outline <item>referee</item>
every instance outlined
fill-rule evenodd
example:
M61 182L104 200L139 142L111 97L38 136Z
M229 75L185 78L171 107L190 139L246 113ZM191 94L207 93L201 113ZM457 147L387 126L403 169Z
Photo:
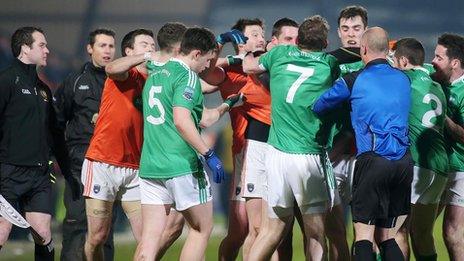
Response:
M71 175L69 169L69 160L64 139L64 133L58 127L55 112L52 106L52 95L48 86L39 79L36 69L47 65L47 56L49 52L44 34L40 28L32 27L22 27L15 31L11 40L11 49L15 59L10 67L0 73L0 194L13 206L21 205L25 212L26 219L44 240L43 242L38 238L34 238L35 244L35 260L54 260L54 250L51 235L51 204L52 200L51 183L48 166L50 151L54 153L75 199L80 193L80 185ZM0 216L0 248L7 240L12 227L10 223Z
M367 30L362 36L360 50L362 60L366 65L364 69L344 76L340 79L316 101L312 110L320 116L325 111L335 107L344 101L349 101L351 106L351 121L355 132L357 151L357 159L354 176L352 203L352 213L356 237L352 255L354 260L373 260L373 244L374 232L378 235L380 249L383 260L404 260L403 255L394 238L410 210L410 196L413 167L413 163L408 149L409 145L408 132L408 115L410 107L410 96L411 88L409 80L405 74L389 65L386 59L388 48L388 36L385 30L379 27L374 27Z

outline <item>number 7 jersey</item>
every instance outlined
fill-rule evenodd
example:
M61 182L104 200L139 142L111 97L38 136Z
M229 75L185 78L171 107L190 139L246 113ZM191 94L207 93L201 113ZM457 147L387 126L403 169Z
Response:
M172 59L162 66L155 66L151 62L149 74L142 93L143 105L144 129L144 140L141 159L140 170L140 177L145 178L170 178L195 173L199 170L197 153L182 137L174 124L173 113L173 107L182 107L190 110L192 119L197 127L201 119L203 108L203 96L198 75L193 71L183 62L177 59Z
M321 52L306 52L301 50L296 46L276 46L269 52L260 57L259 62L261 68L270 72L271 107L271 126L268 143L274 147L286 153L313 154L321 153L321 148L326 145L330 130L323 128L321 120L312 112L311 107L316 100L325 90L329 88L338 77L339 71L338 63L332 55Z

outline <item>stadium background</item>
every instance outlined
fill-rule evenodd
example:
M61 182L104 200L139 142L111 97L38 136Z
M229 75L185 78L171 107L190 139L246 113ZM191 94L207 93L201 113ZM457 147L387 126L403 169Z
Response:
M426 61L430 62L433 57L433 52L437 37L444 32L464 33L464 20L462 16L464 0L447 0L443 1L427 0L354 1L330 0L305 1L301 0L236 0L232 1L220 0L197 0L191 1L175 0L165 1L143 0L61 0L2 0L0 6L0 70L6 67L13 58L11 54L9 38L17 27L30 25L39 26L45 31L50 51L48 65L43 72L43 77L54 90L73 69L79 68L88 58L85 48L88 33L99 27L112 28L116 33L116 57L120 57L120 41L125 33L136 28L151 28L155 33L167 21L180 21L189 26L196 25L208 27L216 34L228 30L238 17L259 17L264 19L266 26L266 39L270 39L270 35L273 22L282 17L292 18L299 22L310 15L319 14L326 17L331 27L328 50L335 49L339 44L336 29L339 10L347 5L360 4L368 9L370 26L381 26L388 31L392 40L404 37L415 37L423 43L426 49ZM215 260L219 242L225 232L227 195L226 185L214 186L216 227L207 255L207 260ZM12 236L21 240L11 241L0 252L0 260L32 260L32 243L26 243L21 232L16 231ZM116 246L116 260L128 260L134 248L133 240L124 222L119 222ZM232 167L230 160L230 130L227 117L212 129L220 134L217 145L230 173ZM56 220L53 231L58 232L63 215L62 198L61 194L63 183L59 182L56 187L57 203ZM439 254L443 259L447 259L441 236L441 219L436 225L436 234L439 241ZM302 258L301 237L297 236L295 240L295 260ZM177 259L181 244L177 243L164 260ZM213 106L220 102L218 95L207 95L207 107ZM59 249L61 242L58 233L55 237L56 245ZM229 46L223 53L227 54L233 52Z

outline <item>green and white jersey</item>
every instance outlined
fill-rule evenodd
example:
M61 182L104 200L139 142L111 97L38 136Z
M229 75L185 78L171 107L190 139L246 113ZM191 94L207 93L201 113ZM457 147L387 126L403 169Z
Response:
M356 62L345 64L341 64L339 65L340 71L340 76L363 69L365 65L364 64L362 61L358 61Z
M411 82L411 108L409 114L409 136L411 144L410 148L411 154L416 166L434 171L434 172L442 175L446 175L448 171L448 158L444 134L444 128L447 104L445 95L440 85L431 79L428 71L424 68L418 68L405 71Z
M450 86L445 89L446 94L447 92L448 106L447 115L457 124L464 127L464 75L458 79L453 82ZM464 171L464 145L449 138L447 140L449 148L450 171Z
M150 60L149 59L146 63L146 66L148 73L149 74L155 70L160 66L160 64L154 61Z
M195 150L183 139L174 124L173 113L173 107L183 107L191 111L191 116L197 127L201 119L203 108L203 96L198 75L193 71L183 62L177 59L172 59L164 65L157 67L153 67L147 79L142 93L143 105L144 127L144 139L140 167L140 177L145 178L170 178L197 172L202 169L199 165L197 154Z
M307 52L300 50L297 46L276 46L269 52L260 57L259 62L261 68L270 72L271 107L271 125L268 142L272 146L286 153L312 154L321 153L322 147L327 145L327 140L331 139L332 132L330 128L326 129L321 120L312 112L311 107L318 97L326 90L330 88L339 75L339 68L336 58L323 52Z
M423 66L423 67L428 73L430 75L435 72L435 69L432 64L428 63L424 63Z

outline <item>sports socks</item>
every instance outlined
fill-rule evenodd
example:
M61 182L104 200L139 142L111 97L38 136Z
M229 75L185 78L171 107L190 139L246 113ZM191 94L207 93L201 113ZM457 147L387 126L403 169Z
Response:
M395 240L396 239L390 239L385 241L384 241L379 244L381 255L383 261L393 261L404 260L404 257L402 252Z
M361 241L356 241L353 246L352 256L352 260L359 261L375 260L374 256L373 255L373 243L367 240L359 240Z
M53 240L50 240L50 242L48 244L44 245L35 244L35 260L38 261L53 261L54 259L54 249Z

